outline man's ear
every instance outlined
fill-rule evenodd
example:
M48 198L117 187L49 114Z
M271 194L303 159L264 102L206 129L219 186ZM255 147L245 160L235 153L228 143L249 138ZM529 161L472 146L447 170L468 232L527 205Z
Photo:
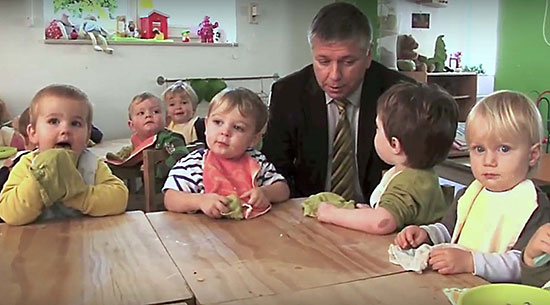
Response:
M532 167L537 164L537 163L541 157L541 142L534 144L530 149L529 166Z

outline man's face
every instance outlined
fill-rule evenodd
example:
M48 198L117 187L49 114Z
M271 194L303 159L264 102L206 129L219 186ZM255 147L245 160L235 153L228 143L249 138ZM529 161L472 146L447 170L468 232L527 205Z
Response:
M341 99L346 98L357 89L363 79L365 71L369 68L372 60L370 49L361 48L360 40L351 40L336 42L327 42L315 37L311 40L314 72L319 85L332 99Z

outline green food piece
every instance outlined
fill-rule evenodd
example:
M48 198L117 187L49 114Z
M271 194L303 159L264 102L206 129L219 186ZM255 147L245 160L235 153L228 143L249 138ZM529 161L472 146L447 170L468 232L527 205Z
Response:
M230 200L227 206L230 211L227 213L222 214L224 218L227 218L237 220L242 220L244 217L242 211L241 200L237 197L234 195L230 195L226 197Z
M351 209L355 209L355 202L352 200L347 201L339 195L331 192L322 192L317 194L309 196L302 204L304 211L304 216L317 217L317 211L321 202L326 202L330 204L340 208Z

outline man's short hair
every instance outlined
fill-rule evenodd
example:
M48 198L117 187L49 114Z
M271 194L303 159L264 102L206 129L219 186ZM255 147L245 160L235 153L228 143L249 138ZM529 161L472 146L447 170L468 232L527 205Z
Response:
M412 168L425 169L432 167L446 158L454 140L456 133L458 118L458 107L452 96L435 84L426 84L402 82L394 85L379 97L377 108L377 114L380 119L388 140L390 144L393 137L398 139L407 158L407 166Z
M246 88L239 87L234 89L226 88L215 95L210 103L208 111L208 116L219 107L223 107L224 111L229 111L235 108L238 109L243 117L251 117L255 119L255 132L261 132L266 125L268 120L268 110L267 106L256 93Z
M164 109L162 105L163 104L159 97L158 98L155 94L148 92L143 92L133 97L128 107L128 114L130 121L132 118L132 113L134 106L148 99L154 100L158 102L162 112Z
M30 124L35 127L38 114L38 107L41 100L46 97L52 96L60 98L64 98L73 100L83 102L86 108L88 113L85 119L90 131L91 127L93 118L93 113L92 106L87 95L83 91L76 87L71 85L63 84L53 84L43 88L37 92L33 98L29 107L30 109Z
M358 40L362 48L369 50L372 39L372 28L367 16L360 11L357 7L349 3L343 2L336 2L324 6L316 15L313 19L308 35L308 39L310 46L314 37L326 42L338 42L352 40Z

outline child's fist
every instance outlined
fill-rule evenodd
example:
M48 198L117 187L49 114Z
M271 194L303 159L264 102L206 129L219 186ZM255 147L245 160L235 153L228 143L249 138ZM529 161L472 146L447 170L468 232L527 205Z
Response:
M394 243L403 249L415 248L428 241L428 235L426 231L415 225L406 226L402 231L398 233L394 241Z

